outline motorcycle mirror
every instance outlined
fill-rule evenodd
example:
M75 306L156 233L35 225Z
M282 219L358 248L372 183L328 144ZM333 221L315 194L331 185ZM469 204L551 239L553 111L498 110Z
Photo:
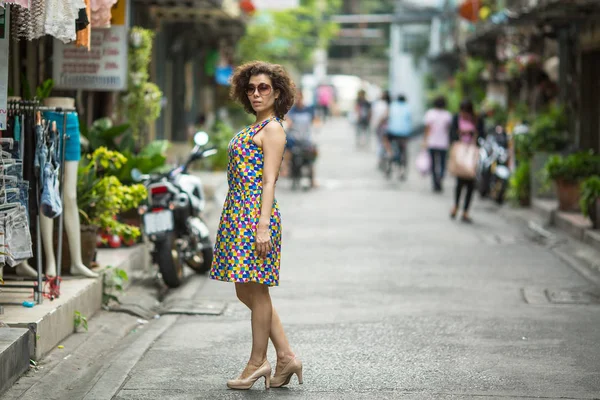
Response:
M136 168L133 168L131 172L131 178L136 182L140 182L142 179L142 174L140 170Z
M194 136L194 143L199 146L203 146L207 144L209 140L209 137L207 133L203 131L198 131Z
M214 155L218 152L217 149L211 149L204 151L203 154L204 157L208 157Z

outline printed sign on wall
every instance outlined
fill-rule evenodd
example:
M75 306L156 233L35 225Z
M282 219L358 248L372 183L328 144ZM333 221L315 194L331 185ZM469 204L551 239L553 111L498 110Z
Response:
M112 12L111 28L102 29L93 29L91 35L91 48L89 52L84 48L76 47L74 43L64 44L58 40L54 41L53 76L56 87L60 89L77 89L86 90L117 91L126 89L127 83L127 71L128 33L126 13L126 6L127 0L119 0Z

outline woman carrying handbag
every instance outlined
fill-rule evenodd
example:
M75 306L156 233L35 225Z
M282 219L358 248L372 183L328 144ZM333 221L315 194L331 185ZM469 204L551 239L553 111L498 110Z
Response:
M456 218L460 205L460 201L463 188L465 188L466 192L461 220L466 223L473 222L469 215L469 209L475 185L476 170L478 158L477 140L482 129L481 125L475 114L472 102L469 100L464 100L461 104L459 113L454 117L451 130L451 139L453 142L450 152L449 172L457 178L455 193L455 202L450 214L452 219Z

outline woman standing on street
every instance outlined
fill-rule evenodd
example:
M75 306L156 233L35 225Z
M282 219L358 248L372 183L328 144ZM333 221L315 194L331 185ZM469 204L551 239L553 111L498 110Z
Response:
M275 196L275 187L286 144L286 135L282 126L282 120L294 103L294 84L282 66L256 61L237 67L232 80L231 97L243 105L246 111L256 116L256 122L233 137L228 146L229 160L227 173L229 190L223 209L215 246L214 259L210 273L212 279L234 282L238 299L251 310L252 348L248 363L239 377L227 382L228 387L234 389L250 389L257 380L264 377L266 388L287 385L294 373L302 384L302 362L296 358L289 344L278 315L271 303L269 286L278 286L281 248L281 219ZM275 373L271 379L272 368L267 359L267 351L269 336L277 352L277 361Z
M443 189L442 185L445 173L446 161L446 157L450 142L450 130L453 118L451 113L446 110L446 101L444 97L440 96L434 100L433 108L427 111L424 117L425 133L425 146L429 151L431 159L431 168L433 183L433 190L440 193Z
M451 131L451 141L459 141L468 144L476 145L480 129L473 105L470 100L463 100L460 105L460 110L458 114L454 116ZM457 177L455 193L455 202L450 215L454 219L458 212L462 189L466 188L466 195L463 208L462 221L468 223L473 222L469 215L469 209L475 185L475 179Z

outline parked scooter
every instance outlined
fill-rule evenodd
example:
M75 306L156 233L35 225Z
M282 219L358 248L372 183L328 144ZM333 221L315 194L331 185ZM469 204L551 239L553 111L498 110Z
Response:
M194 137L195 145L186 163L173 169L167 173L154 175L142 175L139 170L132 171L132 178L137 181L143 181L148 190L147 204L140 207L140 213L143 217L143 232L155 246L152 252L153 263L158 264L159 270L166 285L172 288L178 287L182 283L184 263L199 273L205 273L210 269L213 257L213 248L209 235L209 230L202 217L202 212L205 207L205 198L202 183L199 178L188 173L189 167L193 162L216 154L217 149L203 149L209 140L208 134L204 132L197 132Z
M508 139L503 127L499 125L484 138L479 139L480 150L479 151L479 160L477 172L477 185L479 193L483 197L489 197L495 200L499 204L503 203L508 186L508 182L511 174L509 164Z

